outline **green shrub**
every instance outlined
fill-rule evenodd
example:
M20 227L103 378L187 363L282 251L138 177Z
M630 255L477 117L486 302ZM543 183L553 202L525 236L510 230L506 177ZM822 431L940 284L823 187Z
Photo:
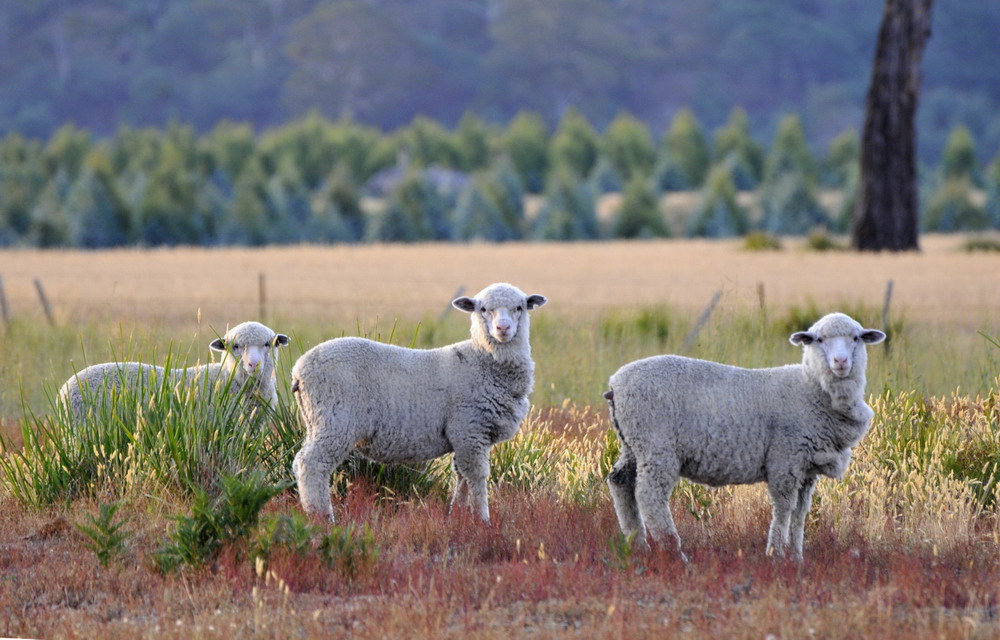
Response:
M351 581L363 571L370 569L377 562L379 555L379 549L373 533L369 526L366 522L361 528L350 525L332 527L330 532L321 538L319 545L320 554L328 565L339 570L344 577Z
M958 125L950 132L943 150L940 164L942 176L947 180L960 180L975 181L977 177L977 162L975 148L971 132L963 125Z
M698 206L688 222L687 235L695 237L711 237L715 238L739 236L745 234L750 226L746 212L736 201L736 189L729 169L723 165L714 168L705 183Z
M781 242L778 238L762 231L756 231L746 235L744 239L744 249L748 251L779 251L783 249Z
M966 179L951 179L944 182L931 196L922 217L922 228L926 231L951 232L956 231L980 231L990 227L986 211L973 203L970 195L971 185Z
M639 238L670 237L670 231L663 218L656 195L650 186L648 177L638 175L627 184L618 213L613 223L612 236L619 238Z
M167 536L171 542L154 553L154 564L160 571L165 573L186 565L199 566L213 559L225 545L241 541L249 534L257 522L259 512L270 499L287 489L290 483L274 485L266 484L263 473L254 473L244 480L231 476L223 476L219 483L219 495L213 501L207 492L198 490L195 495L190 516L177 516L175 530Z
M115 516L122 503L100 503L98 516L88 516L87 523L74 523L75 527L88 539L84 544L95 553L102 567L107 567L110 561L122 553L124 549L124 543L131 534L123 528L127 521L114 522Z

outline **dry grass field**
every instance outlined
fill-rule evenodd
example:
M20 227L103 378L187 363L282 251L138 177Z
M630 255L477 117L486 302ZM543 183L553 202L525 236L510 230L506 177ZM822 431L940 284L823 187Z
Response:
M779 309L812 299L824 305L857 300L881 307L887 280L895 281L893 306L910 317L936 324L977 328L1000 316L1000 253L961 253L961 236L928 236L922 240L922 253L857 255L849 252L808 252L789 239L786 250L777 252L743 252L742 241L679 241L541 244L305 246L252 249L178 249L50 252L33 250L0 252L0 267L12 315L43 320L32 279L40 277L61 323L95 318L126 322L131 320L193 326L201 309L203 323L221 325L258 314L258 274L265 274L268 311L290 321L353 323L357 318L398 317L413 320L442 311L459 285L473 292L493 281L511 281L525 290L545 292L556 312L592 314L604 309L665 305L696 314L718 289L725 291L724 306L756 306L758 282L764 284L767 303Z
M267 322L294 337L278 372L284 377L297 354L324 338L359 333L401 344L438 345L467 336L467 321L447 304L462 285L469 294L498 279L548 296L550 303L532 316L532 345L537 367L534 411L516 440L494 452L490 526L478 524L465 512L447 515L448 467L409 485L411 476L349 471L336 477L334 505L342 529L294 524L299 508L293 491L269 500L249 535L227 542L205 563L163 574L154 560L182 516L194 514L191 495L146 476L132 449L113 451L87 443L80 468L48 471L89 478L74 491L43 505L20 499L0 469L0 636L59 638L388 638L666 638L1000 638L1000 520L997 503L1000 462L1000 350L983 336L1000 337L1000 253L964 253L958 236L930 236L920 254L876 255L809 251L792 239L778 252L745 252L741 241L665 241L630 243L383 246L82 252L0 251L0 272L12 320L0 336L0 461L46 449L31 438L34 428L50 428L53 441L63 438L49 396L78 365L115 357L202 362L216 330L259 315L258 276L265 274ZM685 566L670 549L635 552L620 538L603 477L615 451L600 393L608 375L625 362L651 353L677 352L715 290L724 297L689 353L745 366L767 366L797 360L787 333L818 313L844 308L877 325L888 280L894 281L889 346L869 349L869 389L876 419L844 479L821 480L806 530L804 565L764 556L769 507L762 486L711 490L682 482L671 502L691 562ZM113 502L127 537L105 567L79 528ZM54 308L55 328L46 325L32 279L39 277ZM280 420L295 435L294 407L282 387ZM357 532L370 525L369 544Z

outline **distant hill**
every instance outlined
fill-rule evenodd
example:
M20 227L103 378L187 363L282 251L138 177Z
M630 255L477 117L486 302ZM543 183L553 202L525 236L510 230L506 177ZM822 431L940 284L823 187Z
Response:
M716 0L671 3L642 0L239 0L35 0L0 2L0 135L12 131L44 139L65 122L108 135L123 124L161 126L176 120L206 131L223 119L249 122L259 129L275 126L316 108L333 119L349 113L360 122L391 130L422 114L450 126L468 109L493 122L508 123L520 109L538 111L551 126L569 106L576 106L600 129L623 109L639 117L659 136L679 109L688 105L707 128L720 125L734 105L747 109L754 137L769 141L783 112L800 112L808 138L818 148L849 126L859 127L882 4L876 0ZM996 34L1000 32L1000 3L938 0L924 67L924 88L919 124L922 158L935 164L948 132L962 122L972 131L982 161L993 157L1000 146L1000 69Z

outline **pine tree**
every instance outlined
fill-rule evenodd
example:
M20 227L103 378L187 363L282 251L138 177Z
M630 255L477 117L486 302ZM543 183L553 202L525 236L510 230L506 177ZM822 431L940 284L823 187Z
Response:
M724 165L717 165L709 174L701 193L701 198L697 209L688 221L687 232L688 236L718 238L744 235L749 229L749 223L746 211L737 203L735 186L733 182L730 169Z
M691 110L686 108L680 110L673 120L663 142L664 151L682 170L687 182L692 188L701 186L709 168L710 159L708 147L701 127Z
M656 157L655 149L647 127L630 115L624 113L617 116L608 128L601 142L603 153L626 182L631 182L633 178L641 176L645 177L651 174Z
M942 153L941 162L941 171L944 178L950 180L960 179L969 181L975 184L979 183L978 171L975 147L971 133L965 125L958 125L950 133Z
M732 110L726 124L715 132L713 144L713 159L716 164L724 162L729 164L732 178L737 189L744 190L752 190L760 183L763 174L764 158L763 148L750 137L748 116L744 110L737 107Z
M493 241L506 241L516 237L516 232L506 224L502 213L490 194L490 189L484 176L473 181L463 190L453 214L452 229L452 239L460 241L478 240Z
M637 175L630 180L624 192L619 212L615 219L612 231L613 236L619 238L639 238L670 237L670 231L665 222L655 194L647 177Z
M565 168L570 170L579 177L585 177L589 175L598 159L599 147L599 139L596 131L580 111L571 107L563 115L551 142L550 151L551 162L554 168Z
M550 180L546 193L546 199L535 221L532 235L538 240L571 240L596 239L599 234L594 197L588 185L579 180L569 169L558 169Z
M548 160L549 134L544 122L538 114L521 111L509 125L502 139L501 146L519 173L528 192L533 193L540 193L545 185L545 177L548 171Z

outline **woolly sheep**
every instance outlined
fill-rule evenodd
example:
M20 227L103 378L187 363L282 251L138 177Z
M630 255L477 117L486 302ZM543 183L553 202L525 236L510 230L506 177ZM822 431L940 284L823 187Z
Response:
M288 344L288 338L257 322L244 322L230 329L223 337L213 340L209 345L211 350L223 354L220 362L185 368L167 370L162 367L136 362L114 362L92 365L76 373L66 381L59 391L59 398L68 408L75 420L81 421L93 403L107 397L107 392L125 385L134 386L138 384L149 390L167 374L171 384L186 382L212 384L226 384L231 392L236 393L248 384L247 397L271 407L276 406L277 398L274 377L274 349Z
M767 369L747 369L678 356L656 356L628 363L611 376L607 394L612 420L620 442L621 455L607 479L621 529L626 534L636 534L644 544L647 531L658 542L671 535L686 561L667 500L680 477L711 486L766 482L773 507L767 543L767 554L784 555L791 535L791 550L796 561L802 558L803 529L818 476L840 477L846 469L853 449L867 432L873 412L865 402L866 345L884 341L883 331L867 329L842 312L821 317L809 330L792 333L790 343L803 347L803 363Z
M546 304L544 295L526 295L511 284L497 283L485 288L474 297L459 297L451 302L454 307L471 315L471 339L448 346L429 350L410 349L352 337L329 340L307 351L292 367L293 386L306 434L304 444L292 463L302 505L308 514L333 521L329 487L330 474L354 449L374 462L395 463L424 461L454 452L453 467L457 479L451 505L452 509L468 491L467 503L483 521L489 521L487 489L491 445L514 437L527 413L534 369L529 342L529 311Z

